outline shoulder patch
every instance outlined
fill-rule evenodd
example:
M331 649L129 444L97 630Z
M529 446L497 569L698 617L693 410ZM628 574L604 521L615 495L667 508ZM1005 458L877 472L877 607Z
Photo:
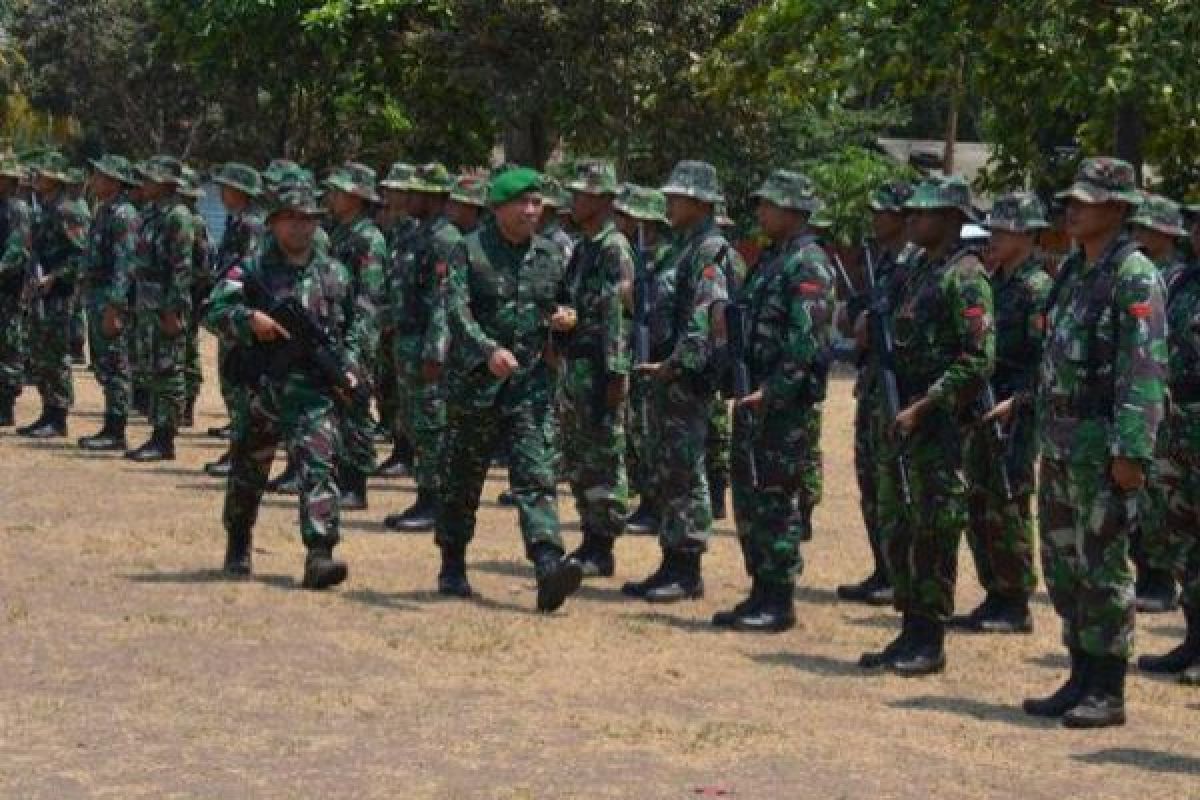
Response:
M1138 302L1130 304L1128 311L1131 316L1140 319L1144 319L1150 317L1153 311L1151 304L1147 302Z
M808 297L818 296L822 293L823 287L819 282L813 281L803 281L796 286L796 293Z
M985 309L981 306L972 306L967 308L962 312L964 318L971 319L977 319L981 318L986 314Z
M718 273L718 269L716 265L710 265L703 270L703 277L707 280L715 280Z

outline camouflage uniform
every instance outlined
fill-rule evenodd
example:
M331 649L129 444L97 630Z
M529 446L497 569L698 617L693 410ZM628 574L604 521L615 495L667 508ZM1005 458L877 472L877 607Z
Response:
M1036 585L1034 562L1035 535L1032 511L1037 447L1032 398L1042 347L1042 310L1052 282L1035 257L1014 268L1008 276L998 269L991 277L996 333L996 366L991 381L997 403L1014 397L1014 413L1007 427L1006 451L998 453L991 426L979 425L968 431L965 454L969 520L968 537L979 579L993 604L1006 604L1024 610ZM1029 236L1046 227L1043 207L1036 195L1021 192L997 198L985 227ZM1006 498L1000 471L995 466L1001 459L1006 464L1013 499Z
M398 390L400 378L396 370L396 362L391 356L395 351L393 323L389 315L391 309L384 309L381 313L380 338L379 350L382 356L377 363L374 377L378 409L381 421L390 433L396 451L388 460L380 465L381 474L391 468L408 467L409 455L400 456L401 451L407 447L403 420L399 404ZM396 261L407 252L420 226L420 221L404 213L395 219L384 233L388 255L385 271L385 283L390 280ZM407 192L415 170L412 165L399 162L392 165L387 176L380 184L384 190ZM399 460L402 464L390 463Z
M186 391L185 411L183 423L187 426L193 425L194 409L203 380L199 338L200 322L199 316L206 300L215 285L215 247L205 217L197 211L197 202L206 195L199 183L199 176L189 168L185 170L186 186L179 190L193 214L194 228L192 298L193 313L190 317L186 333L187 339L184 372Z
M302 366L289 370L284 379L246 388L245 413L235 417L232 444L232 468L227 487L222 521L231 541L225 568L238 575L249 571L250 534L255 522L276 448L281 441L300 469L300 537L309 551L304 586L317 589L345 578L344 564L337 580L326 582L314 579L311 568L318 557L328 559L340 538L339 521L340 495L334 475L335 459L340 449L338 416L331 390ZM372 338L370 314L362 313L361 298L355 294L353 276L343 265L314 248L305 266L292 265L273 242L260 253L230 268L212 293L204 324L229 347L248 348L257 343L248 323L252 312L244 293L245 275L255 274L276 298L295 297L314 316L339 347L347 369L363 374L365 348ZM273 198L274 210L291 210L310 215L320 214L312 188L292 185Z
M0 201L0 417L6 425L11 425L13 403L22 390L24 382L23 319L21 297L28 280L32 245L32 213L27 203L15 194L9 194ZM9 180L18 179L23 171L14 160L0 160L0 176Z

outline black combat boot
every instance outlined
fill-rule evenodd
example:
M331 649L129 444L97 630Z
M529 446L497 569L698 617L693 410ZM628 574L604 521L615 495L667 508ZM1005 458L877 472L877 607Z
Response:
M974 632L994 634L1024 634L1031 633L1033 629L1032 615L1029 608L1028 601L1024 598L1009 598L989 593L981 604L964 617L957 617L952 620L953 627Z
M869 651L862 654L858 663L861 668L872 669L891 666L896 659L907 653L912 643L914 635L914 616L905 613L902 617L902 624L900 633L880 651Z
M85 339L72 339L70 345L70 357L73 365L82 366L86 365L87 361L85 351L85 347L86 343Z
M1086 688L1082 698L1076 706L1063 714L1063 726L1070 728L1098 728L1124 725L1126 721L1124 694L1127 671L1127 662L1123 657L1104 656L1092 658Z
M901 676L910 677L923 676L938 673L944 670L946 663L946 658L944 649L945 625L939 620L929 617L915 615L912 624L912 634L908 647L893 659L889 666L892 671Z
M40 439L60 438L67 435L67 409L56 407L48 407L45 413L45 418L42 424L27 431L24 435L29 438Z
M1052 718L1060 717L1077 705L1083 698L1089 678L1091 659L1081 650L1072 648L1069 652L1071 665L1069 676L1065 683L1051 695L1041 698L1030 698L1025 700L1022 705L1024 712L1033 716Z
M302 588L315 590L321 590L335 586L345 581L348 575L348 569L346 563L334 558L332 545L314 545L309 548L306 558L302 582Z
M207 429L206 434L208 437L222 439L230 439L232 435L232 424L225 424L227 425L211 427Z
M644 598L649 603L673 603L693 599L698 599L704 597L704 586L701 567L702 553L698 550L678 551L675 557L673 569L669 570L664 582L646 591Z
M138 413L144 416L148 416L151 404L151 396L149 390L144 389L134 389L132 393L131 402L131 408Z
M375 474L380 477L396 478L408 476L411 472L412 450L406 438L398 438L395 442L391 455L379 465Z
M466 563L466 545L447 546L441 545L441 565L437 580L439 594L453 597L468 598L472 596L472 588L468 582Z
M547 543L542 543L533 547L532 558L534 564L537 587L537 611L547 613L554 612L560 608L568 597L578 590L582 582L583 572L579 564L564 556L560 548Z
M615 562L613 553L614 539L585 531L580 547L570 554L569 558L577 562L581 568L584 577L612 577L615 571Z
M339 487L341 494L340 510L345 511L359 511L368 509L367 490L367 478L365 473L347 465L342 465L339 470Z
M82 449L94 452L123 451L127 450L126 429L126 418L110 414L105 416L104 424L99 432L91 436L82 437L78 441L78 446Z
M677 557L676 552L664 549L659 566L646 578L641 581L634 581L626 582L621 588L622 593L631 597L644 598L649 591L663 585L669 580L669 576L674 570Z
M711 619L711 623L714 627L725 628L733 627L736 619L756 612L763 599L764 584L756 577L752 579L751 589L747 597L730 609L716 612Z
M300 483L299 466L289 454L282 474L266 483L266 492L290 495L299 494Z
M1167 613L1175 610L1178 605L1178 586L1170 571L1152 568L1145 571L1138 581L1136 601L1137 612L1150 614L1161 613Z
M231 473L232 467L232 454L230 450L226 450L216 461L207 463L204 465L203 469L206 475L216 478L225 478Z
M418 489L416 499L413 505L402 513L390 515L385 518L384 524L387 529L399 532L425 532L434 530L436 522L438 505L436 492L426 489Z
M632 515L626 520L626 528L629 533L641 535L655 535L658 530L658 519L650 503L643 496L638 507Z
M723 478L709 476L709 487L712 516L713 520L723 520L727 518L726 494L727 494L727 480Z
M248 529L228 530L227 535L227 545L223 567L223 571L226 576L233 578L244 578L252 575L252 532Z
M1144 655L1138 659L1138 667L1141 671L1158 674L1179 674L1200 663L1200 609L1184 605L1184 615L1186 623L1185 637L1182 643L1163 655L1159 656Z
M734 620L732 627L735 631L757 633L780 633L794 628L796 624L794 601L794 586L790 583L765 585L762 591L762 600L756 608L740 615Z
M0 392L0 427L12 427L15 423L15 407L16 395L11 392Z
M874 563L874 571L860 583L839 585L836 590L837 596L843 600L877 606L891 606L894 600L894 594L882 552L878 543L878 537L869 533L868 538Z
M143 445L136 449L125 453L125 458L138 463L147 463L174 460L176 456L174 444L174 432L166 428L155 428L150 437Z

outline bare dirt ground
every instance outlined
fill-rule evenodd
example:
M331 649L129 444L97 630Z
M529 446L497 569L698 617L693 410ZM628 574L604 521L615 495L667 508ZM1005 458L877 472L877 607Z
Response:
M256 534L256 581L232 584L220 578L222 486L198 470L223 447L201 431L223 421L214 387L207 384L196 431L183 436L179 461L167 466L137 466L118 458L84 456L72 443L99 425L99 396L87 372L76 371L79 402L68 443L36 444L0 435L0 798L671 798L728 796L744 798L1068 798L1200 797L1200 692L1139 675L1130 679L1130 723L1125 729L1079 734L1022 715L1019 700L1054 687L1064 667L1056 620L1042 595L1036 605L1037 634L1019 638L952 637L946 674L918 681L860 672L855 659L894 635L892 613L837 602L832 587L861 576L867 556L850 459L852 402L844 379L833 388L826 427L827 489L798 597L803 626L783 636L756 638L710 630L710 613L739 599L746 583L731 526L722 525L706 563L708 595L700 602L659 609L623 599L618 584L653 568L658 548L649 536L621 540L617 578L594 583L552 618L533 614L532 574L523 559L514 514L492 502L505 483L498 472L489 483L471 560L478 601L443 601L431 592L438 558L429 537L385 534L379 520L411 500L409 481L375 482L370 512L347 517L343 552L352 576L340 590L316 595L295 588L302 558L292 498L269 497ZM1139 650L1155 652L1174 643L1183 630L1177 614L1141 620ZM968 557L963 560L958 604L965 610L980 598ZM579 536L569 500L561 499L568 542ZM29 390L18 405L22 421L34 415L37 395Z

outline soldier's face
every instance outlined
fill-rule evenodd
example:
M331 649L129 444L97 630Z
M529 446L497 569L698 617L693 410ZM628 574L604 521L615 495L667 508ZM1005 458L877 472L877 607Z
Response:
M46 196L51 195L57 192L61 186L60 182L46 175L40 173L35 177L34 184L34 190L40 195Z
M611 201L607 196L597 195L581 192L573 192L571 212L573 220L576 224L587 224L608 213Z
M667 195L667 216L672 229L683 230L691 227L699 223L712 214L712 206L690 197L679 195Z
M1164 258L1171 254L1175 248L1175 237L1155 230L1138 225L1133 227L1133 239L1143 246L1152 259L1157 260Z
M317 217L303 214L293 211L283 211L271 217L270 226L273 234L279 244L282 251L288 256L306 253L311 246L318 223Z
M1033 247L1033 236L1029 234L1023 234L1000 230L992 230L985 254L988 267L993 269L1011 264L1018 259L1023 259Z
M338 219L356 215L364 202L360 197L338 189L331 189L328 194L328 203L329 209Z
M479 209L474 206L452 200L446 204L447 218L462 231L473 230L478 224Z
M901 213L889 211L882 211L872 213L872 227L875 238L883 240L891 240L904 235L906 222L905 215Z
M544 206L542 194L535 192L528 192L493 209L497 224L504 238L513 243L519 244L528 241L539 228Z
M102 200L106 200L117 194L120 188L120 184L113 178L103 173L96 172L91 175L90 184L95 195Z
M794 234L799 229L804 216L798 212L782 208L767 200L760 200L757 209L757 216L758 222L764 234L769 238L776 241L786 238Z
M944 243L959 225L958 214L944 209L924 209L913 212L908 218L908 231L910 240L923 247L936 247Z
M243 192L226 185L221 185L221 201L226 210L233 213L240 211L248 205L248 198Z
M1120 202L1086 203L1076 198L1070 198L1066 206L1065 215L1065 230L1075 241L1084 241L1108 234L1120 227L1123 223L1127 206Z

